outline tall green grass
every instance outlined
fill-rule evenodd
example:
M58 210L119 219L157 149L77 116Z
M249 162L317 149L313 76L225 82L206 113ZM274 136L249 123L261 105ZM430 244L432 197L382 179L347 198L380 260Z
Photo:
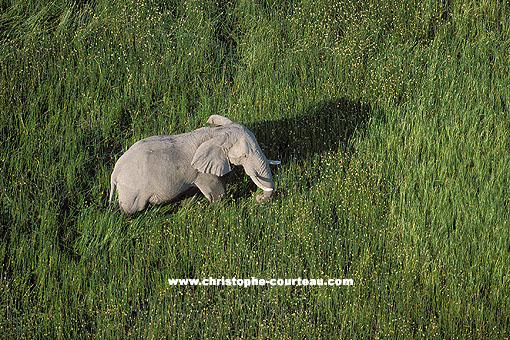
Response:
M389 1L367 2L335 1L19 1L0 1L0 335L4 338L408 338L509 338L510 317L509 278L510 256L510 132L509 97L510 6L504 1ZM109 176L117 158L134 142L149 135L182 133L204 125L210 114L223 114L253 130L268 158L283 160L273 171L277 191L270 204L260 205L254 201L255 186L239 168L227 177L227 199L212 206L200 195L188 202L152 207L132 218L107 207ZM174 287L167 284L168 278L353 278L354 287Z

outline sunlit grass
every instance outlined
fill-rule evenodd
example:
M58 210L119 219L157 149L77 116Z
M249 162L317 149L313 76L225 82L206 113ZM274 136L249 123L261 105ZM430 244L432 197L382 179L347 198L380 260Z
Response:
M505 2L427 1L353 3L349 1L135 1L121 2L6 2L0 5L0 236L0 334L6 338L333 338L508 338L510 321L509 258L510 117L508 111L509 85L509 6ZM222 114L251 128L268 158L283 161L273 172L277 190L269 205L255 203L256 187L240 168L228 176L226 199L212 206L200 194L185 202L150 208L130 218L107 204L110 174L118 157L134 142L149 135L182 133L204 125L210 114ZM353 278L353 287L170 287L168 278L253 278Z

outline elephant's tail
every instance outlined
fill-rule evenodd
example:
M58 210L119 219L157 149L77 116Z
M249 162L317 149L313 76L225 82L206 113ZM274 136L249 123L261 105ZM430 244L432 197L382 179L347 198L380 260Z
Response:
M111 186L109 198L109 208L111 205L111 203L115 189L116 183L116 182L112 177L111 182Z

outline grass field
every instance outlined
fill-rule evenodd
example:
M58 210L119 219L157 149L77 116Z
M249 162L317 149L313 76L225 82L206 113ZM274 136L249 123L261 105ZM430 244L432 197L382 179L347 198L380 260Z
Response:
M0 5L0 335L1 339L225 338L297 339L301 338L508 339L510 335L510 7L509 1L428 0L359 2L320 0L285 1L99 0L92 1L1 0ZM227 199L211 206L201 194L187 202L151 207L131 218L107 206L109 178L116 160L134 142L149 135L182 133L203 126L211 113L224 115L251 128L268 158L283 161L272 170L277 191L269 204L259 205L255 200L256 187L240 168L227 176ZM355 285L335 287L275 286L241 288L230 286L200 287L169 286L168 278L351 278Z

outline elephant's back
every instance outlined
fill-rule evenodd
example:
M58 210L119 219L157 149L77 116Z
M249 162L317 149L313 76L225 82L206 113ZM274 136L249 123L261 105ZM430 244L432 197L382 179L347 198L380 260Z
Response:
M126 153L128 157L140 162L148 163L152 167L156 166L160 164L167 167L173 164L186 162L190 164L192 152L189 152L189 143L187 143L184 135L159 135L145 138L135 143Z

